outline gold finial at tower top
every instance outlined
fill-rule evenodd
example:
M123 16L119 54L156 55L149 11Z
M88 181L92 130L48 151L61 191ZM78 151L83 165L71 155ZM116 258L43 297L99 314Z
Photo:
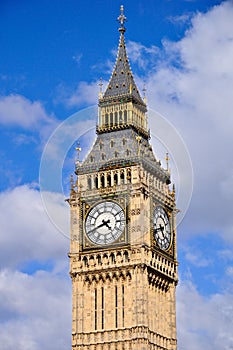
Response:
M143 100L145 104L147 103L146 92L146 88L145 83L142 91L143 91Z
M82 149L80 146L80 142L78 142L77 145L77 147L75 148L77 152L77 163L80 163L80 153Z
M169 159L169 154L167 151L166 155L166 159L165 157L167 169L165 170L169 171L169 163L170 157Z
M99 84L99 98L102 98L103 96L102 88L103 86L103 81L101 76Z
M120 25L119 31L122 33L124 33L126 29L125 28L124 23L127 19L124 14L124 8L122 4L120 7L120 13L121 11L120 15L117 19L120 23L121 27Z

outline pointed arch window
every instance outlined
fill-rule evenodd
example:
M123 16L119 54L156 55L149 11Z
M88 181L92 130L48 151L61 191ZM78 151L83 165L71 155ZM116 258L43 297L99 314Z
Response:
M127 172L127 181L130 182L131 182L131 172L129 169Z
M124 114L124 124L127 124L127 111L125 109Z
M117 185L118 183L118 176L116 172L114 175L114 185Z
M96 176L95 179L95 187L98 188L98 176Z
M111 174L108 174L107 177L107 186L111 186Z
M105 125L108 125L108 114L106 112L105 117Z
M124 176L124 171L122 171L120 176L121 180L121 183L124 184L125 174Z
M101 176L101 187L105 187L105 178L103 173Z
M113 113L110 113L110 124L112 127L113 123Z
M88 179L88 189L91 190L92 188L92 181L90 176Z
M118 124L118 112L115 112L114 123L114 124Z
M122 116L122 111L120 111L119 114L119 124L122 124L123 121Z

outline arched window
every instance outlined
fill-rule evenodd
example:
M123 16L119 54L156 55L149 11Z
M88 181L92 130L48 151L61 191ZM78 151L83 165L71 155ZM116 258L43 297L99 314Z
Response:
M119 114L119 124L122 124L123 120L122 119L122 111L120 111Z
M121 183L124 184L124 178L125 180L124 172L121 172L120 179L121 177Z
M86 256L84 256L83 260L84 266L88 266L88 260Z
M96 176L95 179L95 187L98 188L99 187L98 184L98 176Z
M107 176L107 186L111 186L111 176L109 173Z
M117 185L118 183L118 176L116 172L114 175L114 184Z
M112 127L113 123L113 113L110 113L110 124Z
M114 145L114 141L112 139L110 142L110 147L112 148Z
M106 112L105 117L105 125L108 125L108 114Z
M130 182L131 182L131 172L129 169L127 172L127 181Z
M124 123L127 124L127 111L125 109L124 114Z
M91 176L90 178L89 176L88 181L88 189L91 190L92 186Z
M128 252L126 250L124 253L124 261L126 262L130 261L129 260Z
M114 253L111 253L110 255L111 263L115 263L115 257Z
M114 124L117 125L118 123L118 114L119 113L115 112L115 117Z
M105 187L104 184L105 186L105 181L104 174L102 174L101 177L101 187Z

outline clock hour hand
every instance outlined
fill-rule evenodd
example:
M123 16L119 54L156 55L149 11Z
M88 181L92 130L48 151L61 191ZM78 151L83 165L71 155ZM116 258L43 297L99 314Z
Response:
M102 220L103 224L105 224L108 228L109 229L111 230L111 228L108 224L110 223L110 219L109 218L106 222L104 219Z
M159 223L159 227L154 230L156 232L161 231L163 238L165 237L164 230L165 227L160 224Z
M96 227L90 231L89 230L89 234L100 228L104 226L105 226L109 227L107 228L111 230L111 228L108 224L110 223L110 220L109 219L105 221L103 218L101 225L100 223L97 227Z
M103 219L102 222L102 223L96 227L89 231L89 234L98 229L106 225L106 223Z

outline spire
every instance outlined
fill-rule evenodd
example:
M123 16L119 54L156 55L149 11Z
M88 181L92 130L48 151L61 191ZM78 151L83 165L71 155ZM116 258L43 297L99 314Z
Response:
M120 33L120 37L117 57L114 69L108 85L103 97L104 100L119 97L117 98L124 97L130 97L136 100L136 102L145 107L146 106L140 95L137 87L134 80L132 72L130 66L126 50L125 39L124 34L126 30L124 23L125 23L126 19L123 6L120 6L120 16L117 18L120 23L119 31Z
M124 16L124 8L122 4L120 7L120 13L121 11L120 15L117 19L120 23L121 26L120 27L118 30L122 33L124 33L126 30L124 26L124 22L128 19Z

